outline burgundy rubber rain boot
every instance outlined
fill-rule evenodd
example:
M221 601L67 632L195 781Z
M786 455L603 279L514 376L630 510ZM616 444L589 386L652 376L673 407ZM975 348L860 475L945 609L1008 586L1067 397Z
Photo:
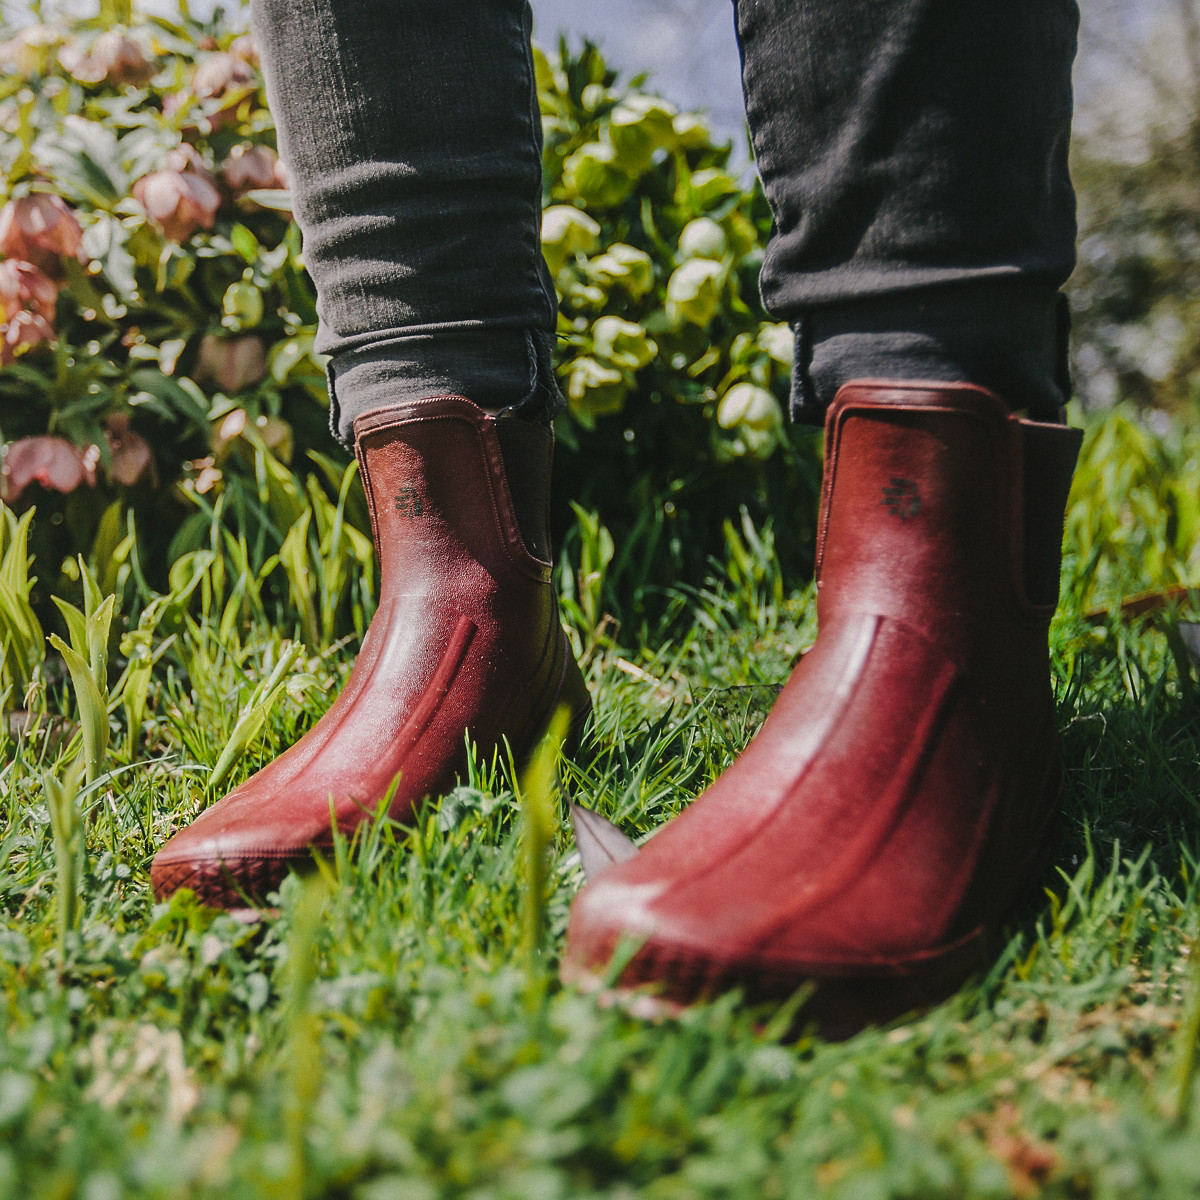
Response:
M547 518L552 432L536 423L493 417L466 399L448 395L370 412L355 422L356 448L381 570L380 602L350 678L335 704L298 743L170 839L154 859L150 875L157 898L189 886L206 905L238 909L276 889L291 867L312 865L314 851L331 843L331 804L338 828L346 833L375 812L378 803L399 776L389 814L405 819L421 799L447 791L465 764L464 732L486 753L506 739L518 760L531 750L559 705L568 705L576 731L591 710L587 692L561 627L551 577Z
M1052 853L1063 779L1048 668L1047 629L1057 601L1063 514L1081 434L1066 427L1021 420L990 392L970 386L862 381L842 388L830 409L817 564L819 632L748 749L715 784L628 860L607 868L581 890L571 909L564 978L598 987L619 945L638 946L616 983L621 990L648 984L664 1008L736 985L752 999L785 997L807 982L815 990L801 1017L836 1035L895 1017L949 995L984 959L986 947L1032 886Z

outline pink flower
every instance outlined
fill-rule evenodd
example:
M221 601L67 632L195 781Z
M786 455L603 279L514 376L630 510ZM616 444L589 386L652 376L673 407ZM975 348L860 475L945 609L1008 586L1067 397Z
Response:
M163 169L181 172L192 172L205 178L212 182L216 182L204 159L195 146L188 142L181 142L176 148L169 152L165 160Z
M177 242L183 242L199 229L211 229L221 201L220 194L207 173L167 169L151 173L134 183L133 194L148 216L167 237Z
M138 43L127 35L110 29L100 34L85 54L76 47L66 47L60 54L60 61L72 76L81 82L94 84L105 82L115 86L144 84L154 74L154 67Z
M104 423L104 431L111 457L110 475L114 481L124 486L132 486L144 477L148 476L153 479L155 472L152 452L148 442L132 429L128 415L122 412L108 416Z
M61 257L79 255L82 238L82 229L71 208L57 195L40 192L10 200L0 211L0 250L6 258L23 260L39 267L49 275L58 277L62 275Z
M211 455L201 459L196 460L184 464L187 469L195 474L190 483L195 492L202 495L207 493L220 483L222 476L221 470L215 466L215 459ZM189 485L185 482L185 488Z
M197 379L214 383L226 394L233 395L262 379L266 372L265 346L260 338L254 335L225 339L209 332L201 341L194 373Z
M260 57L254 40L251 34L245 33L235 38L229 46L229 53L252 67L258 67L260 63Z
M26 79L46 72L53 49L63 42L63 31L47 24L35 24L24 29L0 45L0 64Z
M239 89L255 81L255 72L247 62L231 53L219 52L210 55L198 66L192 80L192 93L199 98L211 98L223 96L228 91Z
M248 420L248 415L245 409L235 408L218 421L213 424L210 441L214 457L213 461L223 460L231 444L242 435Z
M0 263L0 321L8 322L19 312L29 310L49 322L54 320L58 290L57 284L38 268L29 263L14 259L8 259Z
M45 344L53 343L55 339L54 329L44 317L28 311L19 311L0 328L3 334L3 339L0 343L0 364L6 365L13 362L19 354L31 348Z
M274 150L267 146L242 143L233 147L220 169L225 182L235 195L256 189L283 189L288 186L283 166Z
M37 483L47 489L69 494L82 484L93 486L95 481L96 446L84 451L62 438L51 436L36 436L17 440L8 447L0 477L0 490L6 503L14 503L31 483Z
M266 446L276 458L286 463L291 462L294 452L294 434L291 426L280 418L260 415L255 422L256 430Z

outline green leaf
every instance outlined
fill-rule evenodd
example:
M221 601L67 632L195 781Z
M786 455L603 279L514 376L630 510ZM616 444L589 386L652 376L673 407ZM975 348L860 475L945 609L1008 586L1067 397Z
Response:
M184 418L200 428L208 430L208 411L202 395L191 381L178 380L165 375L157 368L143 367L130 372L129 380L132 388L150 395L162 403L165 415Z
M286 686L286 676L303 650L298 643L284 642L280 649L280 657L268 679L257 687L250 701L240 713L236 723L212 770L209 784L214 788L220 787L261 731L272 709Z
M57 634L51 634L48 640L64 659L70 674L78 708L83 742L86 781L89 785L94 782L103 769L107 753L109 734L108 714L102 691L88 661L60 639Z

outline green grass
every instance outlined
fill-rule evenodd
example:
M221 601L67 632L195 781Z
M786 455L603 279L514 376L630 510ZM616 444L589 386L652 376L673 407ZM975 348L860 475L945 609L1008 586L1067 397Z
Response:
M1176 1197L1200 1193L1200 1135L1195 1058L1200 1017L1200 970L1187 957L1200 925L1200 735L1191 670L1172 651L1172 614L1134 626L1086 624L1083 610L1162 576L1138 575L1141 541L1122 559L1114 537L1101 564L1076 544L1051 641L1070 788L1063 840L1047 894L1027 911L991 970L931 1013L836 1044L782 1037L790 1014L750 1009L730 995L660 1024L645 1023L562 987L555 977L569 903L582 880L565 823L552 830L545 904L530 903L526 831L534 826L503 763L475 763L468 779L407 830L383 820L338 851L312 881L288 880L276 918L251 927L198 907L184 894L161 906L150 902L146 865L165 837L217 796L208 775L262 682L287 653L284 635L258 616L217 638L223 608L211 577L154 632L155 645L176 638L155 668L142 729L130 740L115 707L110 750L93 784L78 780L84 856L51 827L43 774L69 797L70 729L5 740L0 757L0 1197L343 1197L370 1200L713 1197ZM564 788L640 837L686 805L741 750L815 627L811 594L783 596L766 538L718 572L719 584L677 595L670 628L642 638L597 638L587 664L598 712L591 760L564 770ZM297 654L255 740L223 786L236 783L297 737L328 704L353 659L343 646ZM75 715L70 680L47 659L31 700Z

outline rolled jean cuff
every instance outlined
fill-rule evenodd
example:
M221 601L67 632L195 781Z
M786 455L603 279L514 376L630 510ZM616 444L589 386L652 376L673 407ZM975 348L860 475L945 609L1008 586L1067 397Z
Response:
M904 293L809 310L797 322L792 389L792 416L797 422L823 424L825 411L842 385L861 378L923 380L973 383L991 389L1013 408L1039 420L1056 420L1070 393L1068 359L1069 313L1064 296L1050 288L980 283Z
M557 385L552 364L552 337L542 330L428 329L421 332L391 337L335 353L328 364L331 431L347 446L353 443L353 423L357 417L378 408L439 395L458 394L489 410L507 412L522 418L548 423L565 404Z

